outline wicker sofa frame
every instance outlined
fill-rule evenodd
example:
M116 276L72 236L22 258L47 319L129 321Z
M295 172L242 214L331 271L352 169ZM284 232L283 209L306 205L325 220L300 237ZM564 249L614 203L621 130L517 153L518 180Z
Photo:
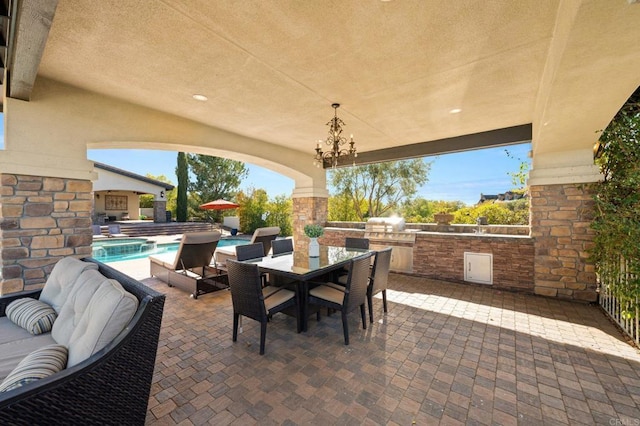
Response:
M98 264L99 270L105 277L117 280L127 291L136 296L139 302L138 309L128 326L107 346L83 362L45 378L5 393L0 393L0 424L7 420L12 424L99 424L103 425L144 424L146 416L160 332L165 296L145 286L139 282L94 259L87 258L82 260ZM0 298L0 316L5 316L6 305L18 297L39 297L40 290L8 295Z

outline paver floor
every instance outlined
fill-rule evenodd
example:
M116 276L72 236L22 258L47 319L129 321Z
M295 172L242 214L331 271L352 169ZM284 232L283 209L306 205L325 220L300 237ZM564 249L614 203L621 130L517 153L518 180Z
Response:
M296 334L295 319L278 313L268 325L266 355L259 356L259 324L246 318L237 342L232 343L232 312L230 294L226 290L191 300L187 294L150 277L142 282L168 295L166 304L147 420L147 424L284 425L307 424L402 425L467 424L490 425L569 424L640 425L640 354L602 313L599 307L493 290L489 288L390 274L389 313L383 316L381 299L374 299L374 323L362 330L358 312L350 315L351 345L343 344L340 315L323 316L320 322L310 318L309 332Z

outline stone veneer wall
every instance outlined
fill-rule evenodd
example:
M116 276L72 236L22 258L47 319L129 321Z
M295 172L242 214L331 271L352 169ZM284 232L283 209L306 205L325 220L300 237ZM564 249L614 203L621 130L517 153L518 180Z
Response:
M532 238L504 236L504 237L438 233L418 232L413 247L413 269L412 274L445 281L464 282L464 252L485 253L493 254L493 287L502 289L533 293L534 285L534 243ZM364 230L352 228L328 228L320 242L324 244L343 246L346 237L364 237ZM411 244L397 244L403 246L411 246Z
M0 295L42 287L56 262L64 256L90 256L92 240L91 220L92 198L92 185L91 181L8 174L2 174L0 190L0 248L1 268Z
M476 236L456 234L449 235L441 234L419 233L414 244L413 259L413 274L441 280L457 282L464 282L464 252L481 253L488 253L493 255L493 288L533 293L534 283L534 243L530 237L514 237Z
M593 244L593 231L590 227L593 215L594 203L592 196L586 185L574 184L530 186L531 212L531 234L535 242L535 294L590 302L597 300L595 266L588 261L588 250Z
M308 247L308 243L309 239L304 235L304 225L309 224L316 223L324 226L327 220L328 204L328 198L322 197L293 197L293 235L296 246L296 248L302 250Z

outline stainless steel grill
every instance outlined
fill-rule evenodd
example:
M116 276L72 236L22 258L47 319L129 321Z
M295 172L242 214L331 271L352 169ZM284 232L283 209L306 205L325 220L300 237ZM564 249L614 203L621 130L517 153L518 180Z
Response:
M365 232L364 236L371 241L378 241L390 243L395 242L410 243L414 243L416 234L415 231L405 231L405 222L403 218L395 217L385 218L380 217L376 218L370 218L365 225Z
M371 249L380 249L389 246L393 247L391 263L391 270L401 272L412 272L413 260L413 247L416 237L416 231L405 231L405 219L397 217L385 218L380 217L376 218L370 218L365 225L365 230L364 237L369 239Z

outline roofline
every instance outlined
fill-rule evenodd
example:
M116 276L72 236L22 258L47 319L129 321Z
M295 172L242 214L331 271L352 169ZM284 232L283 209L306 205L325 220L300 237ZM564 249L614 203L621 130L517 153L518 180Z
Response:
M94 167L115 173L130 178L162 187L166 190L172 190L175 188L173 185L154 179L143 176L121 169L102 163L94 161Z

